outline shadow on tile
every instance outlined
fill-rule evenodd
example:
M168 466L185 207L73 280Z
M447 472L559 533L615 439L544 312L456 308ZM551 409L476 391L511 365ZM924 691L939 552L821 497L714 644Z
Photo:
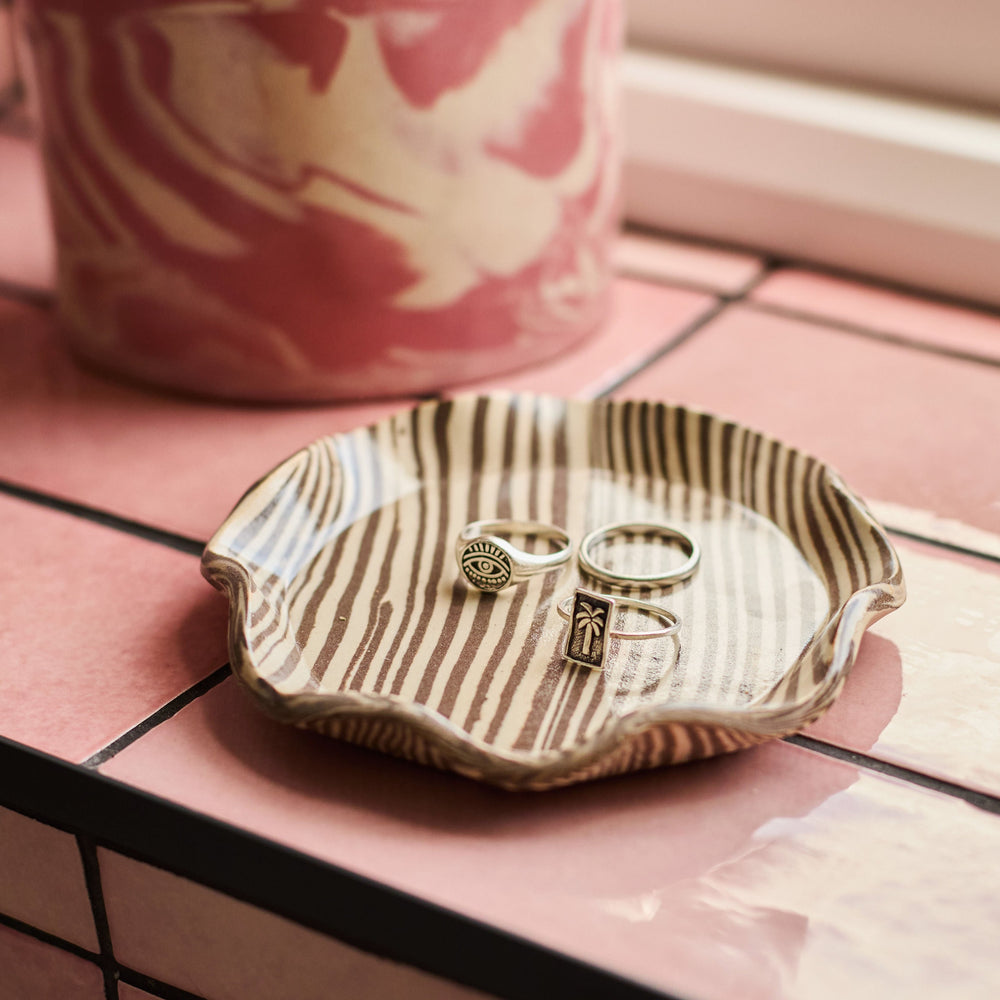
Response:
M826 742L863 752L870 750L877 744L881 735L896 714L903 697L903 668L900 650L894 642L879 635L867 634L862 642L859 655L841 695L820 721Z
M618 856L611 878L616 884L634 863L638 882L647 881L652 851L660 877L681 878L735 852L762 825L776 817L802 817L857 780L856 769L778 742L716 759L602 780L544 793L511 793L277 723L265 717L231 679L199 701L200 723L190 717L185 723L204 726L206 741L216 744L206 756L225 802L209 797L211 811L230 815L253 802L262 809L254 823L260 833L288 842L312 841L312 833L298 827L300 811L307 802L316 813L305 822L311 827L329 809L339 837L342 814L352 814L350 840L370 825L380 834L403 827L408 837L471 840L494 851L553 851L551 860L566 851L594 861L594 846L619 850L627 844L630 859ZM879 684L873 701L867 684L844 696L863 699L865 710L856 715L870 745L893 714L899 699L898 658L895 684ZM684 842L684 852L662 852L662 845ZM545 863L536 872L543 881L548 877ZM266 799L261 798L262 785L271 789ZM601 878L600 865L588 877ZM207 801L191 803L206 810Z

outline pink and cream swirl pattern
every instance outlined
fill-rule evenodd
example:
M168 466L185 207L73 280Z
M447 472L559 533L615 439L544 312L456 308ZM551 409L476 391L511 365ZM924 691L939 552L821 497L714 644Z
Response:
M188 391L246 399L314 399L422 392L553 356L593 330L608 306L610 244L617 221L616 58L621 0L29 0L34 51L45 122L45 152L59 248L59 309L75 351L105 368Z

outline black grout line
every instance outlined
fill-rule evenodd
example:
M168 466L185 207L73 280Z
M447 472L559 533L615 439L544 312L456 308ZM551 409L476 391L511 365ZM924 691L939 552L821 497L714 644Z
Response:
M188 705L217 686L232 673L227 663L193 685L109 744L84 761L81 766L88 768L95 768L105 763L150 731L171 718Z
M683 328L658 349L648 355L632 368L598 391L594 398L599 399L606 398L653 365L661 360L686 342L721 314L731 304L728 299L718 298L715 304Z
M169 984L124 966L119 966L120 980L161 1000L205 1000L205 998ZM290 956L289 960L294 962L294 957Z
M902 334L870 327L818 313L758 300L749 300L744 304L753 310L799 321L903 348L955 360L996 368L1000 368L1000 359L957 348L948 347Z
M731 298L733 302L746 300L749 296L780 268L779 262L770 258L765 258L760 269L755 275L751 276Z
M929 289L900 280L865 273L826 263L780 256L779 260L782 267L813 272L857 284L866 285L892 293L942 306L962 309L1000 318L1000 305L958 294Z
M0 924L43 943L60 949L100 967L104 978L104 988L105 1000L118 1000L117 981L123 981L162 1000L205 1000L205 998L166 983L115 962L110 950L111 946L110 937L107 942L107 954L98 954L4 913L0 912ZM81 857L85 858L83 845L80 845ZM103 913L103 894L101 893L101 908ZM84 860L86 874L88 861ZM101 945L103 951L105 944L103 939ZM92 844L88 850L94 851Z
M79 958L84 959L100 967L102 963L102 956L67 940L33 926L0 911L0 924L43 943L70 953Z
M14 283L0 277L0 299L4 299L16 301L26 305L44 309L50 307L53 301L53 293L45 289Z
M884 524L887 531L891 534L914 541L928 544L955 553L973 557L1000 564L1000 555L979 550L964 546L941 539L936 538Z
M615 276L646 284L652 284L664 289L676 289L704 294L731 303L741 301L758 283L761 275L754 275L738 288L733 290L726 290L710 285L668 274L659 275L635 269L619 268Z
M641 222L625 218L621 228L622 234L627 235L631 234L652 239L662 238L676 243L685 244L707 249L747 256L763 260L772 259L783 260L770 252L747 244L685 232L665 226Z
M705 283L682 277L667 271L661 272L632 267L628 265L616 265L615 272L616 276L668 288L674 288L704 293L731 303L745 298L780 266L775 260L757 255L760 265L755 274L751 275L742 285L734 290L727 290Z
M622 232L653 238L661 237L675 242L754 257L772 262L776 269L792 269L812 272L945 306L953 307L1000 317L1000 305L956 293L937 291L903 281L831 264L806 257L794 257L750 244L710 237L646 223L641 223L626 219Z
M778 270L792 269L817 273L947 307L958 308L1000 319L1000 306L989 303L921 288L904 283L805 260L800 260L772 254L750 247L702 238L669 230L630 224L624 230L653 238L658 235L682 243L757 257L763 261L762 271L737 293L713 292L733 302L747 299L745 304L759 311L810 322L833 329L948 358L1000 368L1000 359L970 351L938 345L908 335L835 318L828 315L748 298L749 294L768 276ZM657 284L673 285L711 292L712 288L664 275L623 268L619 272Z
M77 834L76 839L84 873L85 881L100 949L100 965L104 980L105 1000L117 1000L118 995L117 986L118 974L114 956L110 931L104 899L96 848L91 838L85 835Z
M933 791L959 799L990 813L1000 814L1000 797L977 791L962 785L855 751L849 750L816 738L800 734L784 737L784 741L844 762Z
M683 328L658 349L647 356L629 371L595 394L595 399L605 398L625 385L631 380L678 348L710 324L731 305L740 302L771 274L777 265L771 259L764 259L758 272L752 277L738 290L732 293L712 292L716 299L714 305Z
M200 557L207 542L195 539L139 522L77 502L53 496L0 478L0 492L10 496L78 517L150 541L158 543L182 552Z

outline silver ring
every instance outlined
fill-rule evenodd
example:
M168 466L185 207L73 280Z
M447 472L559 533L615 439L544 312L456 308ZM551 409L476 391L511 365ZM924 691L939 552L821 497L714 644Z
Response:
M644 640L665 637L678 633L682 622L676 614L657 605L628 598L617 598L578 589L557 606L558 614L570 622L563 648L564 659L598 670L603 669L607 654L609 638ZM616 606L628 607L642 611L666 623L665 627L644 631L623 631L610 628L613 613Z
M456 558L464 576L473 587L486 592L495 592L536 575L554 570L568 562L572 554L572 543L568 534L555 526L540 522L505 520L485 521L472 522L463 528L456 541ZM504 535L533 536L545 539L558 545L558 550L547 554L533 554L518 548L496 533Z
M579 561L581 568L589 575L602 581L623 587L642 585L652 586L673 584L688 578L695 572L701 557L700 547L690 535L680 529L663 524L648 522L619 522L599 528L587 535L580 544ZM597 545L611 537L623 534L653 535L671 541L679 542L682 550L688 558L680 567L665 572L644 574L619 572L599 565L592 559L591 552Z

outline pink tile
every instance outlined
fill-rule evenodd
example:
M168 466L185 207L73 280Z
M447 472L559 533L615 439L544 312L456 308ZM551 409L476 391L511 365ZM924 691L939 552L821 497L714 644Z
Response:
M905 293L806 270L788 269L774 273L754 291L752 297L755 301L817 317L822 317L952 350L960 351L1000 360L1000 315L942 304Z
M104 1000L105 994L101 969L88 961L4 926L0 924L0 1000L100 1000Z
M0 731L2 735L75 762L87 758L226 661L226 602L200 578L198 562L194 557L60 513L0 495L0 531L7 569L0 577L0 602L5 610L0 632L4 650L4 668L0 675Z
M371 423L410 403L402 401L351 406L303 407L259 407L226 405L147 391L82 370L63 352L46 311L0 301L0 477L205 541L248 487L282 460L317 437Z
M728 294L738 294L760 275L763 265L761 259L751 254L686 242L657 235L626 231L620 237L615 249L615 264L620 273L638 278L696 285L717 292Z
M92 913L76 839L71 835L4 808L0 808L0 912L96 953L99 949Z
M229 680L108 762L103 772L324 859L677 995L714 999L823 996L832 981L841 995L987 996L1000 987L1000 960L991 944L1000 916L999 824L996 817L951 799L860 771L781 742L715 760L538 794L513 795L281 726L261 716ZM886 720L873 718L875 733Z
M1000 609L1000 566L989 561L954 555L935 547L899 540L898 550L908 587L908 599L903 608L877 623L866 637L845 690L830 712L808 731L812 736L995 795L1000 795Z
M118 987L118 1000L155 1000L152 994L123 982L119 982Z
M993 460L1000 435L1000 372L991 366L939 357L735 305L686 343L622 387L616 396L669 400L726 415L811 452L841 471L850 486L870 500L888 501L901 508L928 512L995 535L1000 533L1000 462Z
M352 1000L383 1000L390 997L411 1000L474 1000L485 995L401 964L374 957L326 936L208 888L103 849L99 855L110 929L117 960L130 968L212 1000L274 1000L278 998L325 1000L332 996L349 995Z
M44 187L40 157L35 143L30 139L0 133L0 258L0 283L35 290L49 290L53 287L55 271L55 252L47 197Z
M564 396L591 397L611 387L651 357L674 337L715 305L715 298L705 294L620 278L616 284L613 312L610 319L597 334L576 349L551 362L497 378L470 384L453 391L531 391Z

